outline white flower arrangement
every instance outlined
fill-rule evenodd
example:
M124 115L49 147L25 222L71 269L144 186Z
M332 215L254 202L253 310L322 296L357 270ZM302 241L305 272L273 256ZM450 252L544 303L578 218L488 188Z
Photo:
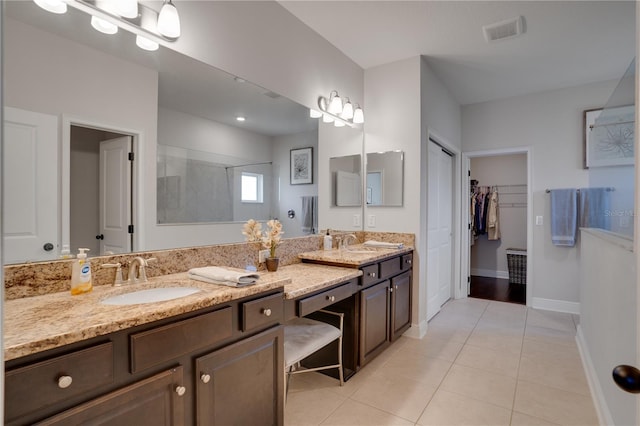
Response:
M266 224L268 229L266 231L262 231L262 225L258 222L252 219L250 219L244 224L242 234L245 235L245 240L249 242L261 241L263 247L270 250L270 257L275 258L276 247L281 243L281 237L284 233L282 229L282 224L276 219L269 220Z

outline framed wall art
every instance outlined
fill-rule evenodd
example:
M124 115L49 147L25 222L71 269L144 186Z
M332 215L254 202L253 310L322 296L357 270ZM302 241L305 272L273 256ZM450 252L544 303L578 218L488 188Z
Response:
M634 105L620 107L588 110L584 111L584 168L608 166L634 165L634 136L635 114Z
M307 148L295 149L290 150L290 185L305 184L313 184L313 150L312 146Z

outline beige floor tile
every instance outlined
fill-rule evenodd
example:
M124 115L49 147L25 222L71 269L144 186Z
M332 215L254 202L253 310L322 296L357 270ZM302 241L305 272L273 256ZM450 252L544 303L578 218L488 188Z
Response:
M454 364L442 383L440 389L463 395L509 409L512 409L514 395L516 387L516 379L502 375L489 372L475 368Z
M526 339L538 341L555 344L561 344L575 346L575 342L576 330L560 330L527 324L524 334L524 338Z
M534 358L557 359L568 360L581 363L580 355L576 344L569 344L557 343L541 340L534 340L526 338L523 340L522 355Z
M347 399L325 389L318 389L309 391L291 392L288 394L285 406L285 426L310 425L318 425L323 421L341 405Z
M408 352L403 352L395 355L385 364L384 368L376 370L375 374L391 378L415 380L429 386L437 387L442 381L451 367L452 362L434 358L429 358L425 356Z
M373 425L382 426L390 425L405 426L412 426L414 423L365 404L355 401L349 399L346 401L325 420L322 424L324 426L369 426Z
M551 426L558 425L557 423L553 423L542 419L537 417L529 416L529 415L513 411L511 421L511 426Z
M468 339L466 343L471 345L519 355L521 353L523 337L522 334L503 329L486 328L480 328L475 330Z
M338 380L320 373L308 373L291 376L290 383L289 393L319 389L325 389L346 398L350 396L358 390L373 375L374 371L364 368L345 382L341 387Z
M404 346L403 351L412 352L423 355L430 358L437 358L453 362L458 355L464 344L463 342L452 338L435 338L428 334L422 339L411 339Z
M426 336L441 339L458 341L464 343L470 336L476 324L470 325L462 325L451 322L440 321L440 322L431 321L428 326Z
M548 421L564 425L578 425L582 426L593 425L598 425L598 418L590 396L583 395L525 381L518 381L515 401L514 410L532 416L541 418Z
M511 410L500 407L460 395L442 390L438 390L419 419L417 424L426 426L433 425L479 425L483 426L492 425L509 425Z
M377 375L367 382L366 386L361 387L351 398L352 399L377 408L402 418L415 422L421 414L437 388L437 386L429 385L417 381L404 378L399 379L381 375Z
M520 367L518 379L552 387L589 396L590 391L580 359L575 360L569 359L543 357L541 356L536 357L522 356L520 363Z
M571 331L575 332L576 329L572 314L548 311L533 309L529 309L527 316L527 325L535 326L554 329L556 330Z
M509 352L496 350L470 345L470 344L465 345L455 361L455 364L463 365L469 367L476 368L514 378L517 378L520 355Z

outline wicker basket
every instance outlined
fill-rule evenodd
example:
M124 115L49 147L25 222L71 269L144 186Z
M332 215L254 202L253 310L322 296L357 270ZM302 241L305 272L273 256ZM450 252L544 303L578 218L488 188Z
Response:
M508 264L509 280L510 283L526 285L527 253L525 249L509 248L506 251Z

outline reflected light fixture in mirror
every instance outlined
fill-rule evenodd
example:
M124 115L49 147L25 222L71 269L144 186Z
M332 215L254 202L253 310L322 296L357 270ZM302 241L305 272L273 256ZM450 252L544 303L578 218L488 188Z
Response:
M43 9L49 12L57 14L63 14L67 12L67 5L64 1L60 0L33 0L37 5Z
M176 7L173 5L172 0L165 1L158 17L157 26L158 32L163 35L170 38L178 38L181 34L181 29L179 16Z

